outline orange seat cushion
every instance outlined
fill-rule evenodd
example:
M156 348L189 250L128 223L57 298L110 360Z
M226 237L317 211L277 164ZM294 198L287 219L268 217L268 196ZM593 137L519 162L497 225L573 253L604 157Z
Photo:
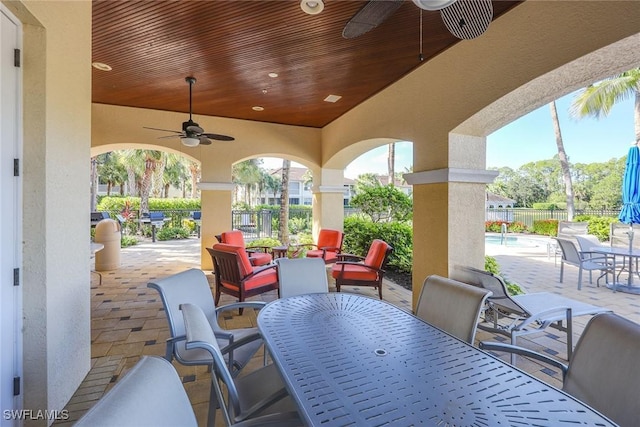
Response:
M343 234L342 232L336 230L326 229L322 229L319 233L317 245L318 248L330 247L341 248L342 244Z
M342 279L348 280L369 281L373 281L377 280L377 272L370 269L363 265L339 264L335 264L332 268L332 277L336 279L340 277L342 272Z
M222 243L226 244L240 247L244 248L245 244L242 232L240 231L231 231L227 232L222 232L221 237Z
M323 257L324 250L308 250L306 254L307 257L316 257L320 258ZM329 260L336 259L337 257L337 253L333 251L326 251L326 253L324 257L325 260Z
M271 254L262 252L252 252L249 256L250 261L251 261L254 266L260 266L268 264L272 262L272 258Z
M381 268L385 258L387 250L389 245L385 242L376 238L372 243L363 264L377 268Z
M254 276L244 282L244 287L246 291L266 286L271 285L277 282L277 273L275 268L271 268L264 271L259 272ZM222 280L222 285L227 288L239 291L238 286Z
M212 249L221 251L235 253L238 257L240 270L240 274L244 277L252 273L253 271L253 267L245 250L244 247L235 246L223 243L219 243L214 245Z

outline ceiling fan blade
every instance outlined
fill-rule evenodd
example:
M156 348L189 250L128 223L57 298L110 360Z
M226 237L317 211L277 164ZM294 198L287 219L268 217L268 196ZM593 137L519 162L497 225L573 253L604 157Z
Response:
M236 138L230 136L218 134L206 133L204 133L200 136L203 136L207 138L219 141L234 141L235 139Z
M375 28L382 23L403 4L403 0L371 0L364 5L349 21L345 26L342 33L343 38L349 39L358 37Z
M200 134L204 132L204 130L196 124L194 124L192 125L186 126L185 129L188 133L195 133Z
M493 14L493 9L491 0L459 0L451 5L441 9L441 15L447 29L455 36L461 39L472 39L477 37L484 33L487 29L492 20Z
M184 135L180 134L175 134L177 135L172 135L160 137L157 138L160 139L166 139L177 138L181 138L185 137Z
M157 128L149 127L142 127L145 129L156 130L160 131L171 132L179 134L182 132L180 131L170 130Z
M200 136L200 145L211 145L212 143L212 141L206 137L204 136Z

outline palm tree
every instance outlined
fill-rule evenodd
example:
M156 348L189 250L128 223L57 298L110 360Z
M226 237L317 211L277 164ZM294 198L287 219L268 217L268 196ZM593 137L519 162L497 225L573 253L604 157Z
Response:
M389 143L388 146L388 184L394 187L395 183L395 143Z
M289 187L290 161L291 160L283 159L282 174L281 192L280 215L279 217L280 221L278 234L278 238L285 246L289 241L288 223L289 221Z
M575 213L573 188L569 163L564 147L555 101L551 101L550 106L551 114L558 152L558 156L561 168L565 191L567 207L567 215L568 221L572 221Z
M593 84L587 87L578 94L575 98L570 109L571 114L575 117L580 118L590 116L598 119L609 114L613 106L618 102L634 96L634 120L635 142L640 142L640 68L636 68Z

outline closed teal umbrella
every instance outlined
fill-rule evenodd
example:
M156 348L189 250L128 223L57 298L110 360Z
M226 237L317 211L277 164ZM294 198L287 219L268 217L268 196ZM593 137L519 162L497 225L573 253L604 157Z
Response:
M622 191L623 205L619 216L619 220L630 225L630 250L631 252L633 241L633 224L640 224L640 150L637 145L633 145L628 152L622 186Z

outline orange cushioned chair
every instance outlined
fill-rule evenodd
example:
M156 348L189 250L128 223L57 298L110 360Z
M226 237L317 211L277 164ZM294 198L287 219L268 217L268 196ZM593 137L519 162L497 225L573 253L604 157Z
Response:
M339 293L342 285L353 286L371 286L378 289L380 299L382 299L382 281L384 273L383 268L389 255L393 249L391 246L382 240L377 239L372 242L366 257L360 257L355 255L345 254L338 255L338 260L332 268L332 276L336 281L336 288Z
M321 229L318 236L317 244L302 244L301 247L306 246L315 247L316 249L307 250L306 257L322 258L325 262L327 264L335 262L342 249L343 239L344 235L341 231L329 229Z
M221 292L234 296L242 303L246 298L276 289L279 297L279 288L276 264L255 268L249 260L247 253L243 247L219 243L208 249L213 261L216 284L215 305L219 303ZM242 314L242 308L239 313Z
M269 264L273 261L272 254L268 252L270 248L265 246L262 246L246 249L244 239L242 232L238 230L231 231L224 232L216 237L220 243L242 247L248 254L249 260L253 266L261 266Z

